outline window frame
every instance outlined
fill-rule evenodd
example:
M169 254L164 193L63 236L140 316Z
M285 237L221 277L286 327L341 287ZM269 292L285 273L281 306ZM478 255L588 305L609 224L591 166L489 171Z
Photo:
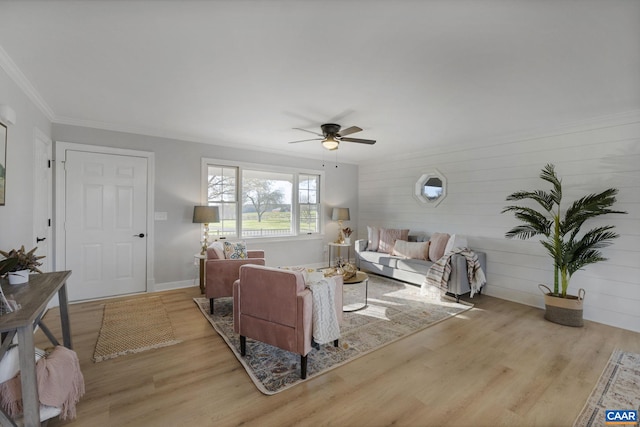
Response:
M236 197L236 235L226 237L232 239L271 241L316 239L324 237L325 212L323 208L324 204L324 189L325 175L324 171L320 170L282 166L277 166L266 164L236 161L203 157L201 161L201 182L200 199L202 204L208 204L208 166L231 168L237 168ZM292 229L293 233L289 235L267 236L242 236L242 187L244 170L251 170L255 171L292 174L293 178L291 200ZM300 212L299 191L300 175L313 175L318 176L318 199L319 229L316 233L300 232Z

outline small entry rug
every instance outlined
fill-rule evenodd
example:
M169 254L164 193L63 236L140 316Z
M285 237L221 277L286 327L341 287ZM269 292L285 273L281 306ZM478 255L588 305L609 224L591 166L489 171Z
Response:
M364 310L343 313L343 322L341 326L341 337L337 348L331 343L312 350L308 355L307 380L300 379L300 356L247 338L247 352L245 357L240 356L239 336L233 331L233 313L232 298L223 298L215 299L214 316L209 315L209 300L205 298L193 298L202 313L226 342L257 387L264 394L271 395L301 383L400 339L472 308L473 304L458 303L440 298L439 291L435 290L434 294L426 296L420 295L420 288L378 276L369 275L368 304ZM357 290L350 285L344 288L344 298L347 302Z
M582 427L601 426L605 425L605 410L633 410L640 411L640 354L627 352L617 349L612 354L598 382L587 401L582 411L574 423L574 427Z
M93 360L98 362L124 355L172 345L181 342L176 340L171 322L160 296L114 302L105 304L102 325L96 345Z

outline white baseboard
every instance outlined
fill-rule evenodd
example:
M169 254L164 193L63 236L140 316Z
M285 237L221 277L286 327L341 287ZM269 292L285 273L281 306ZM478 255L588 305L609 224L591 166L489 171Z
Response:
M177 289L187 288L197 286L199 286L199 282L196 280L184 280L180 281L160 283L156 283L154 291L163 291Z

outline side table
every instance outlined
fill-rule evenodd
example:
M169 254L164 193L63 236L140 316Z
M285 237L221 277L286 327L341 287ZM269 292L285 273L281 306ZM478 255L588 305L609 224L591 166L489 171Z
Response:
M347 262L349 261L350 257L350 252L351 244L343 243L330 242L329 245L329 267L332 267L332 263L333 255L336 247L337 249L337 257L340 257L341 248L347 247Z
M48 273L29 275L29 283L18 285L1 284L6 295L11 294L16 301L21 305L21 309L0 316L0 332L7 333L0 347L0 358L3 356L14 336L18 335L19 357L23 405L24 409L24 425L28 427L40 426L40 405L37 386L34 339L34 327L38 324L54 346L59 344L57 340L41 320L48 303L54 296L58 295L60 317L63 345L72 350L72 339L71 335L66 284L67 278L71 275L71 271L61 271ZM0 425L17 425L0 410Z
M194 257L196 261L199 260L199 285L201 293L204 294L205 292L205 268L206 254L195 254Z
M367 274L361 271L357 271L355 276L352 277L343 281L343 312L352 312L361 310L367 307L368 303L368 284L369 278ZM344 297L345 289L348 293L352 285L360 284L364 283L364 302L359 305L355 307L350 307L355 304L344 304Z

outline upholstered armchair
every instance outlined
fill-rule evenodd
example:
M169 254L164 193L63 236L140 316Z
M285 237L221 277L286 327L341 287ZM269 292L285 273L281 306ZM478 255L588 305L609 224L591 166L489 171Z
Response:
M246 264L265 265L264 250L247 250L247 259L228 259L220 258L214 249L210 247L207 250L207 258L205 263L206 273L206 281L205 292L206 296L210 301L210 313L214 314L214 298L229 297L233 296L233 282L238 279L240 275L239 271L241 266Z
M252 265L245 265L240 268L240 278L233 285L233 301L234 331L240 335L241 355L246 355L246 337L301 355L301 378L306 378L307 370L307 354L312 350L312 318L313 298L310 290L306 289L303 274L297 271ZM342 277L337 277L334 300L338 322L342 322ZM333 345L338 346L337 338Z

